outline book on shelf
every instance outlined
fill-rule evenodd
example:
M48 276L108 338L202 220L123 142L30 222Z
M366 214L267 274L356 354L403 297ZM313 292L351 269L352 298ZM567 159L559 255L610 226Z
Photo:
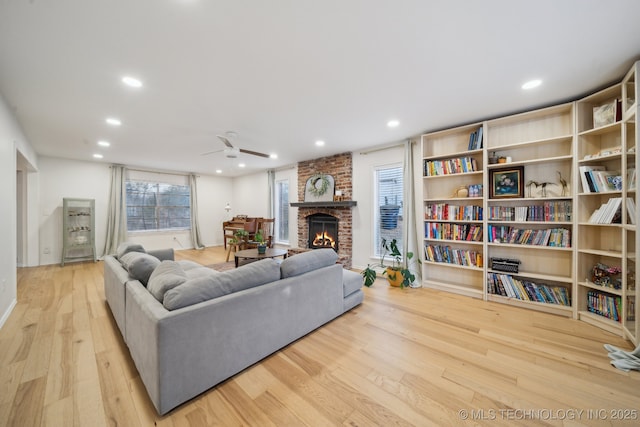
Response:
M562 200L558 201L546 201L541 205L519 206L489 206L489 220L494 221L506 221L525 222L529 221L536 222L566 222L571 221L572 213L572 202L568 200Z
M605 171L607 167L599 165L595 165L591 166L579 166L579 170L582 186L583 192L588 193L597 192L594 185L592 176L591 172L596 171Z
M423 171L423 176L440 176L444 175L465 173L477 171L477 162L475 158L471 157L463 157L461 158L456 158L437 160L424 160Z
M481 149L483 146L483 127L481 126L475 131L471 132L469 137L468 150L470 150L468 151Z
M509 274L491 273L487 273L487 282L488 292L491 294L499 295L520 300L567 306L571 306L571 300L569 291L564 286L554 286L546 284L537 283L521 278L516 277Z
M454 249L447 245L433 245L429 244L424 246L425 259L430 262L443 263L465 266L482 267L483 263L482 253L478 251L459 249Z
M583 182L583 188L584 192L594 193L618 191L622 190L622 177L620 171L608 171L602 166L580 166L581 180L584 176L587 184L586 190Z
M587 291L587 309L588 311L612 320L617 322L621 322L621 297L608 294L594 290Z
M598 224L617 224L621 223L621 211L622 197L612 197L606 202L602 204L599 208L594 211L588 221L589 223Z
M429 239L440 240L473 241L478 242L482 241L483 232L481 224L466 224L444 223L433 222L435 223L425 223L425 238Z
M425 220L446 220L469 221L478 221L483 219L483 209L481 206L471 205L453 205L446 203L432 203L425 205Z
M627 223L630 224L635 225L636 223L636 211L635 202L633 198L629 197L628 196L626 200L627 214L628 218L627 219Z
M571 230L563 228L533 229L524 229L508 226L501 226L490 224L487 227L488 239L489 243L499 243L538 246L543 246L569 248L571 247Z

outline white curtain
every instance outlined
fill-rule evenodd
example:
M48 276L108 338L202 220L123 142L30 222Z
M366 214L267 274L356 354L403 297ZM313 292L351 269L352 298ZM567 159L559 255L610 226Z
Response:
M403 230L403 253L413 252L414 256L409 265L411 271L415 274L416 278L413 287L421 287L421 274L420 249L418 243L416 221L417 220L415 208L414 162L413 149L413 145L411 140L404 141L404 171L403 182L404 184L403 197L404 202L403 211L405 226Z
M275 218L275 213L276 211L275 206L276 202L275 197L276 199L275 178L275 170L268 170L268 185L269 197L268 218Z
M124 242L127 237L126 208L126 167L122 165L111 165L111 176L110 193L108 206L107 229L104 254L115 254L116 250L120 243Z
M189 174L190 197L191 225L190 235L191 234L192 245L196 249L204 249L204 246L201 242L198 214L197 191L196 174Z

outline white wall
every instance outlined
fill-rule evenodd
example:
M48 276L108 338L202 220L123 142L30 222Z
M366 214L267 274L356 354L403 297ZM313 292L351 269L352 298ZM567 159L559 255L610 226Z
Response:
M353 250L352 267L356 269L363 269L370 263L378 262L373 256L373 235L374 171L376 167L402 163L404 159L404 152L402 146L378 150L365 154L353 153L353 198L358 204L353 210Z
M40 192L40 197L38 205L39 213L40 265L60 263L62 252L62 214L63 198L82 198L95 199L95 234L97 255L101 256L105 245L106 225L106 216L109 193L110 173L109 165L104 163L63 159L48 157L41 157L39 161L39 171L38 175Z
M240 214L245 214L254 217L268 217L269 211L269 195L268 176L267 171L253 174L235 178L233 180L233 196L230 202L232 208L229 216L234 216Z
M99 258L103 255L106 233L107 210L111 169L108 164L97 162L71 160L47 157L41 157L39 177L41 194L39 202L40 222L40 265L60 263L62 247L62 199L66 197L95 199L96 216L95 225L96 250ZM222 223L226 215L225 204L233 196L232 179L202 175L197 178L198 202L198 212L201 229L202 243L206 246L222 245ZM164 248L185 249L193 248L189 232L185 231L149 232L130 233L128 239L141 244L148 250Z
M0 246L0 327L4 324L16 302L17 292L17 277L16 273L17 263L17 187L17 150L21 153L27 163L33 167L37 167L37 156L27 140L12 112L0 94L0 183L0 200L4 201L0 205L0 235L2 239Z

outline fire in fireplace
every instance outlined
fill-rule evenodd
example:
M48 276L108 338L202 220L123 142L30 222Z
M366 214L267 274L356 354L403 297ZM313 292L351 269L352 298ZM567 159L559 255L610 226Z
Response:
M308 226L308 246L310 249L331 248L338 252L338 218L326 214L318 213L307 216Z

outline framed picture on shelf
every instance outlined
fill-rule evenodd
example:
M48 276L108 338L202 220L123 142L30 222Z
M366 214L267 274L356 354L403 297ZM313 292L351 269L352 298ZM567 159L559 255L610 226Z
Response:
M516 166L511 167L498 169L491 169L489 176L490 198L524 198L524 166Z

